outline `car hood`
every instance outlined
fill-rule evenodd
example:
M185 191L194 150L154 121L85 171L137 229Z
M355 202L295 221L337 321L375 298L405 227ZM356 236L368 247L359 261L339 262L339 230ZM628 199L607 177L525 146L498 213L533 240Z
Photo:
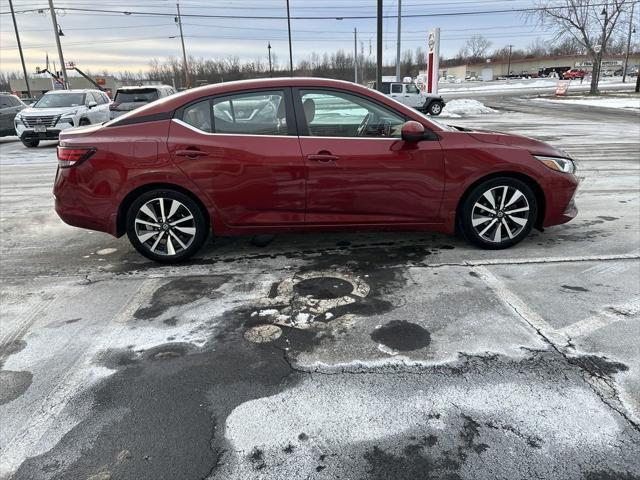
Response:
M22 116L40 116L61 115L69 113L75 113L82 107L76 106L73 107L66 107L44 108L34 108L30 107L25 109L20 112Z
M546 143L526 136L483 130L470 129L462 127L454 126L454 128L467 134L476 140L485 143L495 144L522 148L533 154L550 156L570 158L566 153Z

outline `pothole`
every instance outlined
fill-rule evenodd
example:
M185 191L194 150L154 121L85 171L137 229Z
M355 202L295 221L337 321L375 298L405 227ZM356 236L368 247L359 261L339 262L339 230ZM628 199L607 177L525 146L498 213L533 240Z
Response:
M354 291L354 286L350 281L335 277L316 277L303 280L294 285L293 289L298 295L310 296L317 299L334 299L343 297L350 294Z

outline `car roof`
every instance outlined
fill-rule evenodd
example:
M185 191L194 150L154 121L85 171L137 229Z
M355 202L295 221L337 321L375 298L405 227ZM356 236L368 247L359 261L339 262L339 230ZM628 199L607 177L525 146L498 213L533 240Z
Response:
M97 89L70 89L68 90L51 90L45 93L46 94L54 94L52 93L61 94L81 93L96 92L104 93Z
M397 102L377 91L355 83L341 80L309 77L282 77L277 78L242 80L208 85L187 90L165 98L158 100L131 112L125 116L130 119L155 115L173 111L189 103L205 97L259 89L273 89L289 87L298 88L317 88L338 89L370 97L410 117L415 117L416 111ZM436 124L434 129L440 129Z

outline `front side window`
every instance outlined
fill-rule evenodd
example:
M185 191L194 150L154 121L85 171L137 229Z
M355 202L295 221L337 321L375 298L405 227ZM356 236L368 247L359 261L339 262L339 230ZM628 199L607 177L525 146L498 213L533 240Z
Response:
M214 129L215 133L252 134L257 135L288 135L284 95L282 91L268 92L244 93L214 99L213 104Z
M37 101L34 106L36 108L47 108L70 107L85 105L85 93L53 93L51 94L46 94Z
M419 91L418 87L414 84L406 84L406 93L414 94L418 94L419 92Z
M10 96L6 95L2 95L1 97L0 95L0 108L4 108L14 106L12 100Z
M300 94L305 117L310 136L331 137L383 137L399 138L401 134L401 129L405 119L400 115L365 98L344 92L340 92L316 90L300 90Z

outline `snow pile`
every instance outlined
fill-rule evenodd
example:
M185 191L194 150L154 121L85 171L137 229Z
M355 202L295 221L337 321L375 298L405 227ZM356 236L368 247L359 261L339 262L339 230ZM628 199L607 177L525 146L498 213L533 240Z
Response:
M455 100L448 101L442 112L442 116L455 118L463 116L478 115L483 114L498 113L497 111L484 105L484 104L476 100L470 99L453 99Z

